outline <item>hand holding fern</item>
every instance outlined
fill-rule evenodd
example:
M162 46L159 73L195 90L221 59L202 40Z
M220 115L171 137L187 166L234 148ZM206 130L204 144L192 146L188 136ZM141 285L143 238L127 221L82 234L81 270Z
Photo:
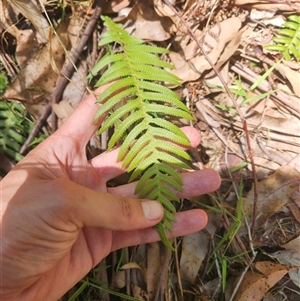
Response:
M138 200L134 194L135 187L134 183L114 188L107 188L105 183L124 172L120 163L116 163L117 150L102 154L89 161L86 158L85 148L90 138L103 121L103 116L94 124L90 124L98 108L94 96L89 96L58 131L42 143L20 162L1 182L1 199L2 213L1 220L2 246L0 255L2 260L0 294L0 300L37 300L56 300L83 277L111 251L126 246L159 240L158 232L151 227L160 221L163 215L163 207L155 201ZM218 174L210 169L191 173L183 174L183 191L179 196L193 196L210 192L218 188L220 181ZM201 230L205 226L207 218L203 211L197 209L177 214L172 236L179 236ZM195 147L199 142L199 134L189 126L183 130Z

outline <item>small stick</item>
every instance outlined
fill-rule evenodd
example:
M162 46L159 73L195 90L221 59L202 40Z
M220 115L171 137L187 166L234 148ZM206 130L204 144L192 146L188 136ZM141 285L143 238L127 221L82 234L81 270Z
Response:
M199 41L187 23L177 11L172 4L170 4L168 0L164 0L164 1L180 19L182 23L186 27L188 32L195 42L203 54L203 55L208 62L219 78L225 89L228 95L237 111L240 118L244 126L243 126L245 133L248 146L249 157L252 169L253 176L254 180L254 193L253 214L253 221L255 221L256 217L258 198L257 181L256 170L251 147L250 135L248 129L247 122L236 101L233 95L225 82L225 80L211 60L207 54ZM252 235L255 231L255 223L252 223Z
M72 55L67 64L63 73L58 79L55 89L48 99L49 99L48 103L45 108L44 112L34 127L31 133L23 145L20 151L20 154L24 154L27 150L30 144L35 138L50 115L52 111L52 104L59 102L63 92L74 70L75 65L95 25L98 20L102 10L98 3L96 4L95 11L85 29L81 39L76 49L74 50ZM55 113L53 111L52 116L52 131L53 133L56 129L57 122Z
M76 48L72 53L72 56L70 57L68 62L63 73L59 78L57 82L56 87L51 97L51 103L58 103L60 100L63 92L65 88L69 81L69 79L74 71L77 60L78 61L79 57L83 50L89 38L93 31L93 29L99 18L102 10L97 2L94 12L85 28L82 36ZM57 118L56 114L52 111L52 133L57 129Z

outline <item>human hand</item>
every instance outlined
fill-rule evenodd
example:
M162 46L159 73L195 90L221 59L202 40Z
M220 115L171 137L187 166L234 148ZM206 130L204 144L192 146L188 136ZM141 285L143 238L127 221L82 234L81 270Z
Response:
M103 116L94 124L90 124L98 107L95 103L95 96L89 95L60 129L33 150L0 182L1 192L1 238L2 246L0 255L1 267L0 299L4 301L14 300L31 301L51 301L56 300L81 279L111 251L127 246L159 240L157 232L152 227L160 221L163 215L163 207L155 201L138 200L134 194L134 183L107 189L106 182L125 172L120 163L116 163L117 150L102 154L88 161L86 157L86 145L103 120ZM178 197L189 197L211 192L218 188L220 181L218 174L210 169L183 174L184 191ZM207 217L203 210L197 209L176 214L176 220L171 236L180 236L201 230L206 225ZM198 132L189 126L183 130L190 139L192 147L201 142Z

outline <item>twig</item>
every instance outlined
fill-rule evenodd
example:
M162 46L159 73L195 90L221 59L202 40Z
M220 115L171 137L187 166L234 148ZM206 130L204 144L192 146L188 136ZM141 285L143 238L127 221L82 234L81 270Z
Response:
M35 138L38 134L50 115L52 110L52 104L50 103L48 103L45 107L44 113L43 114L39 119L35 125L33 129L23 145L22 146L20 150L20 154L23 155L27 152L28 149L30 144Z
M175 254L175 261L177 276L179 289L180 291L180 295L183 301L183 290L181 277L180 272L180 266L178 252L178 243L176 238L174 241L175 252L174 256Z
M244 279L245 275L247 272L250 266L253 262L255 258L255 256L253 256L250 261L249 265L247 265L242 273L239 278L236 284L235 283L235 287L229 300L230 301L232 301L234 298L240 286L243 279Z
M59 102L61 98L63 92L65 88L68 83L71 76L75 69L75 66L89 38L93 31L93 29L97 22L100 16L102 10L99 2L97 0L96 5L94 12L85 28L84 32L76 48L72 53L72 55L69 59L65 68L65 70L61 73L63 73L59 78L57 82L56 87L51 97L51 101L53 104ZM52 133L57 129L57 118L56 114L52 111Z
M220 80L239 115L240 118L243 124L243 127L245 132L246 138L248 145L248 152L253 174L254 184L254 193L253 214L253 221L255 221L256 217L255 215L257 210L258 195L257 184L257 178L255 165L251 146L250 135L248 129L247 122L234 97L227 85L223 77L218 70L209 57L201 44L189 26L183 18L174 7L168 0L163 0L170 8L179 18L182 23L186 27L189 34L196 43L199 48L203 54L203 55L210 65ZM255 231L255 223L252 224L252 233L256 232Z
M43 125L50 115L52 111L52 104L59 102L63 92L75 68L75 65L82 51L85 46L88 39L93 31L95 25L98 20L102 10L100 6L99 1L97 1L94 13L88 23L86 27L79 43L66 64L61 76L58 79L55 89L52 94L48 98L48 103L43 114L38 121L34 127L31 133L21 148L20 153L23 154L27 151L30 144L34 139L37 135L41 129ZM53 111L52 116L52 132L56 131L56 126L57 122L55 113Z
M169 287L168 286L167 282L168 282L168 271L169 264L171 257L172 254L170 250L164 246L162 246L162 253L163 251L162 259L163 265L162 263L162 268L160 277L159 282L159 286L157 289L157 291L154 300L157 301L161 300L160 301L164 300L165 288Z
M211 297L212 300L214 300L216 294L217 294L222 283L222 274L219 264L216 252L213 252L213 254L216 266L218 277L219 279L218 284L214 291L213 295ZM214 240L212 240L212 244L214 251L215 249L215 247Z

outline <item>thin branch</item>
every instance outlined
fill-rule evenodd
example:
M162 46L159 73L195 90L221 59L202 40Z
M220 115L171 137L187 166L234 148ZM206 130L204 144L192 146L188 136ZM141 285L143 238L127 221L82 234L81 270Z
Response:
M203 55L210 65L220 80L239 115L242 122L245 133L248 146L249 159L251 164L254 181L254 193L253 214L253 220L256 220L256 215L258 199L257 181L256 170L252 152L250 136L247 125L247 122L234 97L227 85L223 77L211 60L205 51L203 47L191 29L187 23L174 7L168 0L164 0L164 3L169 6L172 11L177 15L182 23L186 27L187 31L192 38L196 43L198 47L201 51ZM255 231L255 225L252 224L252 233L256 232Z
M50 115L52 111L52 104L60 101L62 94L65 88L69 81L69 79L74 71L77 62L90 36L93 32L93 29L99 18L102 10L98 0L94 12L94 13L91 17L77 46L74 50L65 67L57 81L55 89L48 99L48 104L45 108L45 111L36 124L33 130L23 145L20 151L21 154L25 154L28 149L31 142L33 141ZM55 113L53 111L52 116L52 132L56 131L56 126L57 122Z

